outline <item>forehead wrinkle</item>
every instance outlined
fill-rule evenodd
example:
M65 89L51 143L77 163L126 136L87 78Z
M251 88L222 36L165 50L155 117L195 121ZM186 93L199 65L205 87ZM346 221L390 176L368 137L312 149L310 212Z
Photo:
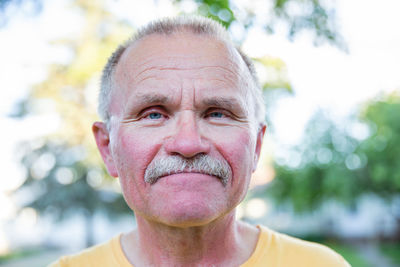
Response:
M222 66L214 65L210 65L208 66L188 67L168 66L153 66L147 67L136 74L135 77L137 77L149 71L157 70L161 71L170 70L184 71L201 70L206 70L212 68L221 69L226 72L227 72L233 76L237 76L239 74L229 68ZM128 70L127 72L126 70L125 74L129 74Z
M162 67L154 66L145 69L140 72L131 80L130 84L134 84L134 87L138 86L147 80L154 80L162 83L161 80L172 78L168 72L165 76L155 71L180 71L205 70L211 68L216 68L230 73L223 73L218 76L218 71L214 71L212 75L207 73L207 77L202 77L206 75L199 73L193 74L194 77L190 79L197 80L215 81L229 87L238 85L240 88L240 74L237 74L233 71L228 68L223 67L219 66L205 66L194 68L180 68ZM181 88L183 85L181 83Z
M134 74L135 78L149 71L156 70L176 70L180 71L191 70L205 70L211 68L215 68L220 69L231 74L231 75L236 76L240 73L240 64L231 56L215 55L215 59L223 57L229 62L228 64L220 65L220 60L215 60L215 62L201 63L203 56L196 56L192 55L188 56L180 55L175 55L177 56L155 57L148 59L144 59L140 58L133 61L135 62L129 62L130 60L126 57L124 66L120 66L124 71L124 75L130 75L129 70L138 70L138 72ZM206 61L209 61L209 58L206 58ZM155 64L152 62L155 61Z

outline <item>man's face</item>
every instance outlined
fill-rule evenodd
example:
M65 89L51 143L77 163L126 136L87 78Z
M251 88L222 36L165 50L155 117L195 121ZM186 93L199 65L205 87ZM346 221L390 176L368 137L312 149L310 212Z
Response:
M207 37L194 35L189 33L181 33L170 36L151 35L145 38L127 49L121 58L115 73L116 89L113 93L110 106L111 122L108 149L100 148L108 169L112 176L119 176L126 203L142 218L173 226L196 226L208 223L232 211L246 194L251 174L254 170L258 157L264 128L257 134L254 130L254 115L248 112L249 106L253 104L247 100L245 87L247 71L237 52L223 43ZM200 155L205 156L227 165L230 171L226 182L216 176L195 170L185 169L180 173L172 173L159 178L150 183L144 180L146 169L158 160L174 157L190 160Z

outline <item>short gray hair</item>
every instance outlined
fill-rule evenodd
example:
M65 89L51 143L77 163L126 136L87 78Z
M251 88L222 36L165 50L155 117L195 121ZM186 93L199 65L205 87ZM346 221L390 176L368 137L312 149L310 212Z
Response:
M101 87L99 97L98 111L100 118L108 124L110 118L109 109L111 98L111 93L115 84L114 77L114 73L117 65L122 55L129 46L137 42L147 36L155 34L164 35L171 35L178 32L190 32L199 35L209 36L222 41L227 44L231 44L237 50L247 67L252 80L248 83L250 87L251 95L254 101L254 113L256 121L260 124L264 124L265 108L262 92L256 73L254 66L250 58L243 53L240 49L234 45L224 27L216 21L208 18L197 16L179 16L174 18L166 18L152 22L142 28L127 41L119 46L110 57L103 70L101 81Z

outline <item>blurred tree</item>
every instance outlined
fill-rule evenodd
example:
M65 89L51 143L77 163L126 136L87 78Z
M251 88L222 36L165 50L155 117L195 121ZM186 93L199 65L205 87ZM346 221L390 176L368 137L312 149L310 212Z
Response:
M75 39L68 39L55 41L55 45L60 45L72 52L71 61L66 64L57 64L50 66L47 80L31 89L30 97L20 104L20 116L36 114L56 114L60 123L59 130L41 140L34 140L31 144L22 144L21 149L24 156L22 161L27 170L27 178L21 189L31 189L32 200L25 205L35 208L42 214L49 214L55 218L61 220L68 218L71 214L82 214L86 220L86 241L87 247L93 243L92 217L98 210L110 216L125 214L130 212L118 191L117 179L109 179L104 169L93 139L90 125L97 119L96 110L96 100L99 76L107 58L121 41L127 39L132 32L131 28L119 21L104 9L100 1L82 1L78 0L73 7L84 13L85 21L79 36Z
M346 161L352 157L357 157L356 150L358 145L358 141L347 133L345 127L337 125L334 121L330 119L326 113L318 111L310 121L307 127L303 138L299 145L293 148L285 158L278 159L276 165L276 177L268 189L268 193L280 203L289 201L297 212L312 211L327 200L334 199L339 199L345 203L354 205L355 195L363 192L356 179L352 179L353 173L349 170L361 166L351 166L350 169Z
M328 7L326 0L324 6L321 0L269 0L271 8L269 12L261 17L258 17L254 8L254 2L248 1L246 7L244 2L240 2L240 6L236 5L236 1L222 0L194 0L197 4L197 12L205 16L210 17L220 22L228 28L230 27L233 22L240 22L246 29L260 23L268 33L274 32L277 24L282 23L286 25L288 29L287 35L289 39L293 39L298 33L304 30L308 30L314 34L314 41L316 45L327 42L343 49L347 49L346 48L341 36L337 30L335 15L335 9ZM185 2L185 0L175 0L176 3Z
M362 112L360 117L364 122L368 124L371 132L370 137L362 142L358 150L366 155L368 159L368 163L365 167L364 172L365 179L367 180L364 186L370 190L380 195L381 197L390 199L395 195L400 195L400 128L400 94L392 93L393 94L383 96L378 100L370 101Z
M233 22L240 22L246 29L257 23L261 23L262 27L268 32L274 32L277 24L282 23L286 25L288 29L287 35L291 39L304 30L309 30L314 36L314 41L316 45L326 42L335 45L340 48L346 49L345 44L337 29L335 9L333 1L309 0L270 0L270 9L267 14L263 14L262 17L257 16L255 8L252 1L237 3L231 0L173 0L176 6L186 2L194 2L197 7L196 13L209 17L222 23L225 27L229 28ZM45 0L0 0L0 14L1 16L10 4L21 5L25 3L29 3L33 5L35 13L39 13L45 3ZM5 24L12 16L3 16L0 20L0 27Z
M337 200L349 206L355 205L359 197L368 194L379 195L390 203L400 196L400 166L399 162L400 154L400 94L394 93L383 97L379 100L373 100L367 103L359 115L359 121L353 120L336 123L322 112L317 112L309 124L300 145L292 149L287 158L279 161L276 165L276 178L267 189L269 195L281 204L291 202L296 212L304 212L313 211L327 200ZM393 209L393 214L398 221L396 238L400 241L400 208ZM369 134L361 133L369 130Z
M57 220L64 220L80 214L85 220L85 234L86 246L94 244L93 221L93 214L100 212L113 218L117 217L130 211L119 193L119 188L113 184L112 180L106 179L103 165L92 165L90 157L87 154L87 147L80 145L73 146L60 140L54 140L50 137L27 144L20 144L25 153L22 161L29 171L27 179L21 190L29 190L30 198L26 204L38 211L43 215L46 214Z
M57 219L62 220L79 211L86 219L87 246L93 242L91 221L95 212L102 212L110 216L122 215L130 212L118 190L118 183L116 179L110 179L105 170L101 159L97 151L90 129L92 122L96 120L96 102L100 72L107 58L120 42L128 38L133 33L132 26L105 9L105 1L99 0L88 1L82 0L72 0L72 8L76 9L85 17L79 36L68 39L54 41L54 45L63 46L71 52L71 60L67 63L50 65L47 79L33 88L28 98L19 105L19 112L13 115L21 117L34 114L52 114L55 120L48 123L60 123L59 130L52 134L21 146L22 161L27 170L27 178L20 190L29 190L31 197L25 205L33 207L43 214L49 214ZM264 90L281 89L290 91L291 87L286 74L286 67L283 60L266 56L256 59L257 68L262 68L268 73L275 73L262 81ZM230 1L195 1L199 13L208 15L220 21L228 27L236 20ZM284 10L285 5L281 4L273 10ZM252 10L248 10L248 16L255 20ZM181 1L175 1L178 9ZM250 21L246 26L250 27ZM296 28L293 33L300 29Z
M400 197L400 107L400 90L391 94L381 96L378 100L370 101L365 107L360 116L361 120L368 124L371 132L370 137L363 141L358 148L359 153L365 154L368 161L364 168L359 171L359 176L363 177L364 181L361 185L366 190L374 193L391 203L396 198ZM397 221L397 230L394 236L395 240L400 240L400 206L393 205L393 213Z

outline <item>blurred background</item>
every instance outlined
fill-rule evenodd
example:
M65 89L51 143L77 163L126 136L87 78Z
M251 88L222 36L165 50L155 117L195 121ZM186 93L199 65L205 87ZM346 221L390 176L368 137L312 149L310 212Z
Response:
M248 196L238 209L238 217L251 223L262 224L279 231L326 244L340 253L354 266L400 266L400 15L400 3L396 0L251 0L148 0L0 0L0 158L2 173L0 180L0 266L44 266L60 256L109 239L120 232L127 231L135 225L134 215L126 206L122 198L118 181L107 174L96 148L90 129L93 122L98 119L96 109L100 73L108 57L120 42L127 39L139 27L156 18L181 14L198 14L210 17L222 23L232 35L235 43L254 59L266 100L268 129L258 169L254 175Z

